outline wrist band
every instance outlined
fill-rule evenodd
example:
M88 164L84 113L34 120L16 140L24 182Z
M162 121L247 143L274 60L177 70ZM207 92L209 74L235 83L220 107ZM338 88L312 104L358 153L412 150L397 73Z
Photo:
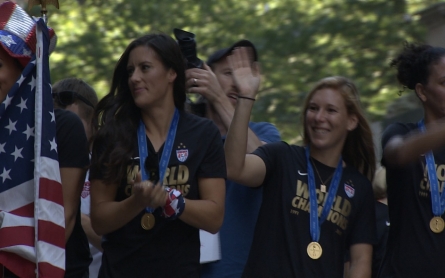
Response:
M177 218L181 215L184 210L185 206L185 200L180 191L168 187L165 189L168 193L168 197L164 206L162 216L165 218L172 219L172 220Z
M253 101L257 100L255 98L247 97L248 96L237 95L238 98L251 100Z

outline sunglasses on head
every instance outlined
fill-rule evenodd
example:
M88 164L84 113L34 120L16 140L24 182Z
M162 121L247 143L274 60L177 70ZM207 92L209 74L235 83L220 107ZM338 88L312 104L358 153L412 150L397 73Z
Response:
M89 106L93 108L94 108L94 105L84 97L77 93L73 91L63 91L61 92L52 94L53 98L55 98L59 105L66 107L67 106L74 103L77 99L83 102Z
M146 170L150 176L150 181L157 183L159 180L159 162L156 155L149 155L146 159L144 165Z

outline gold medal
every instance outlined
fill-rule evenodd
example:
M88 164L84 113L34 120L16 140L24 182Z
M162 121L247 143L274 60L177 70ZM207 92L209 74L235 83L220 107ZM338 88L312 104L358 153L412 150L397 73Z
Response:
M307 248L307 252L310 258L315 260L320 258L322 254L322 249L321 245L317 242L310 242Z
M430 229L435 233L440 233L444 230L445 226L445 222L444 221L441 217L436 216L432 218L430 222Z
M146 213L142 216L141 221L141 225L143 229L148 230L152 229L154 227L155 223L155 218L153 214L149 213Z

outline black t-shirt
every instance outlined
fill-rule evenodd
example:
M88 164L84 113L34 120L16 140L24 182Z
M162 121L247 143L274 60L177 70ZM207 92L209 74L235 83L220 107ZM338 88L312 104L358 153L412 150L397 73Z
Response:
M374 201L370 181L352 167L345 166L334 202L327 218L321 226L320 238L319 242L323 250L322 256L317 260L311 259L307 253L307 246L311 241L309 215L309 193L307 175L307 168L305 152L303 147L289 145L284 142L266 144L257 149L254 154L262 158L266 166L266 175L263 185L263 200L258 218L253 241L248 261L243 276L248 277L343 277L344 254L346 249L351 245L359 243L366 243L373 244L375 240L375 224ZM314 160L315 166L323 177L327 177L336 169ZM327 194L320 191L320 179L315 175L319 208Z
M388 211L388 206L376 200L375 205L376 218L377 236L378 242L373 247L373 252L372 273L372 277L378 277L378 273L384 257L386 249L387 240L389 232L390 225Z
M156 218L154 228L150 230L144 230L141 226L141 218L145 211L141 212L123 227L104 236L102 246L104 250L99 277L199 277L200 265L200 249L199 230L179 220L166 220L160 217L161 208L153 212ZM216 126L209 120L181 111L174 143L163 184L181 191L186 199L199 199L198 178L226 178L226 172L224 152L219 132ZM139 156L137 146L129 163L129 176L124 178L117 190L115 201L122 201L131 195L132 186L128 184L127 179L131 181L139 170ZM159 162L163 150L163 145L157 154L147 137L149 157L155 156ZM102 175L100 169L91 168L90 173L90 180L101 179ZM97 149L93 147L93 153Z
M383 159L382 164L386 167L386 171L389 217L391 222L386 253L380 277L443 277L445 273L445 265L442 260L445 256L445 232L436 234L431 231L429 223L433 216L429 181L424 156L420 156L417 161L403 167L389 166ZM404 124L400 122L389 126L385 131L382 138L382 148L384 149L389 140L395 135L404 136L417 129L417 123ZM440 193L442 191L445 179L445 149L434 152L437 176L439 181Z
M81 168L86 169L89 164L89 157L88 144L83 124L78 116L72 112L61 109L55 109L56 129L56 137L60 168ZM79 207L76 216L75 225L66 245L66 266L65 277L75 278L82 277L88 270L89 265L92 260L89 249L88 239L81 225L80 208L80 195L79 198Z

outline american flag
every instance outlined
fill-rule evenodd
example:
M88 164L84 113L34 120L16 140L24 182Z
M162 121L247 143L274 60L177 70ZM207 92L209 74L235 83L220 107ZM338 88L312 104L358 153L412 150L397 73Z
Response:
M20 277L63 277L65 266L65 232L63 199L57 152L56 137L56 129L51 90L48 60L49 34L45 24L41 18L37 23L37 43L36 54L23 71L21 76L0 105L0 263Z

